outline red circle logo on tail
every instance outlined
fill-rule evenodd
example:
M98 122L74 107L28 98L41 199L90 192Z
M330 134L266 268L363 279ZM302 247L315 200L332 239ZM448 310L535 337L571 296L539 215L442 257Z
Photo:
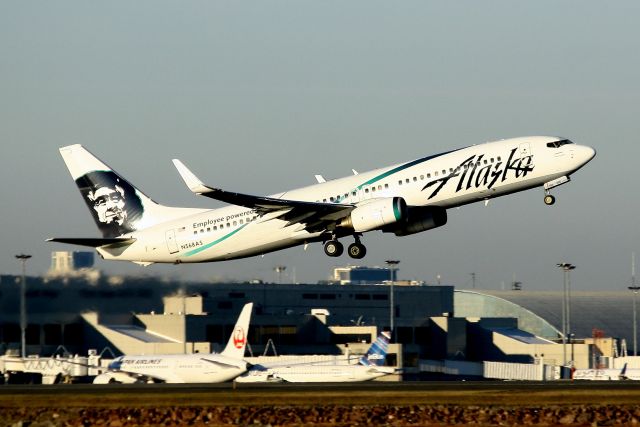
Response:
M234 331L233 340L234 346L239 349L243 347L246 343L246 337L243 329L242 328L238 328Z

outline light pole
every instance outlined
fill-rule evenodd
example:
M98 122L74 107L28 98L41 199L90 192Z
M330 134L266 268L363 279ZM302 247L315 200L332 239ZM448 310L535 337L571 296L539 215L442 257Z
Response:
M21 339L21 357L24 358L26 357L26 330L27 326L26 309L26 261L33 256L25 254L14 255L15 257L22 262L22 274L20 292L20 317Z
M562 317L562 332L563 354L563 366L566 366L567 362L567 353L566 349L567 339L567 335L571 333L570 320L570 271L577 267L569 263L565 263L557 263L557 266L563 270L563 294Z
M631 286L628 287L628 289L633 291L633 348L634 356L637 356L637 309L636 300L639 289L640 291L640 286L636 286L635 273L635 252L632 255L632 277Z
M391 272L390 291L390 334L393 339L394 333L395 306L394 299L394 283L396 279L396 275L397 267L400 262L399 260L387 260L384 262L388 265Z
M281 265L274 267L274 271L277 273L278 277L278 283L281 284L282 282L282 275L285 271L286 270L286 266Z

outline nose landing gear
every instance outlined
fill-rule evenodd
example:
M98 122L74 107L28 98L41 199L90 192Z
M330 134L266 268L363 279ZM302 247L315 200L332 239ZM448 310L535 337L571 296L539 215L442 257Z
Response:
M546 194L544 198L544 203L549 206L554 204L556 199L555 198L554 196L550 194Z

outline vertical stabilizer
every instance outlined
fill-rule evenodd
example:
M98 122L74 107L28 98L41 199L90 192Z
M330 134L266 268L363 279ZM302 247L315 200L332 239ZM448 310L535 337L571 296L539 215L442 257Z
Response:
M383 330L378 336L377 340L373 343L365 355L360 359L359 364L366 366L380 366L384 365L388 348L390 336L389 332Z
M66 165L93 217L104 238L111 238L124 235L174 218L185 213L183 208L166 207L156 203L108 166L79 144L59 148Z
M239 316L233 331L225 348L221 354L232 358L241 359L244 357L248 334L251 315L252 311L253 303L246 303Z

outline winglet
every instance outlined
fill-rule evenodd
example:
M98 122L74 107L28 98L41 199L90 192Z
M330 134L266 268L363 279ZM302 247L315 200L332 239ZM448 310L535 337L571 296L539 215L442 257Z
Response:
M211 188L204 185L202 181L193 174L181 161L177 159L172 159L174 165L178 171L188 188L193 192L197 194L200 194L208 192L212 190Z

